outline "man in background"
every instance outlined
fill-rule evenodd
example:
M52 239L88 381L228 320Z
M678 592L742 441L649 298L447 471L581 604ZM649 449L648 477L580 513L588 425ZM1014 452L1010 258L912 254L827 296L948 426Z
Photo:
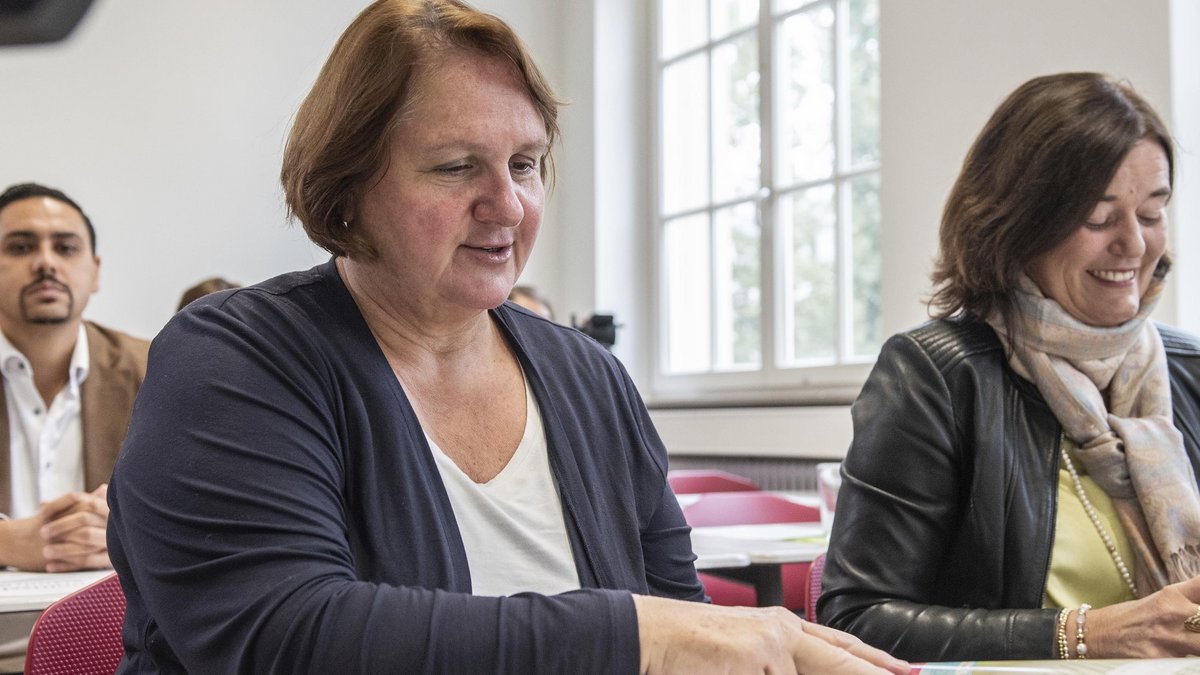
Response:
M99 265L94 228L80 207L61 191L32 183L11 186L0 197L0 373L3 379L0 409L0 533L0 567L53 572L110 567L106 541L108 510L106 499L107 482L126 431L134 399L145 373L149 343L81 319L91 295L98 290Z

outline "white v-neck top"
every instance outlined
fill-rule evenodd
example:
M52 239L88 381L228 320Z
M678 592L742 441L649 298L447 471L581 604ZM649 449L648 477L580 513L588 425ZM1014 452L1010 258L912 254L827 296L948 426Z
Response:
M501 472L490 481L480 484L473 481L426 435L451 503L466 552L474 595L499 596L531 591L546 594L554 594L580 588L580 584L567 534L560 496L550 469L545 435L538 407L526 380L527 416L524 434L515 452Z

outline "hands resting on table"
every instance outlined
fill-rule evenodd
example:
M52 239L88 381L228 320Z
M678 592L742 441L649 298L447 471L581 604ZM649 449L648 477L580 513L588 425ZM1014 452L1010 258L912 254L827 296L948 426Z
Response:
M107 483L90 492L72 492L42 504L38 512L27 518L0 521L0 566L11 566L26 571L63 572L111 567L107 549L106 532L109 511L107 503Z
M635 595L641 650L640 672L645 674L709 672L737 673L909 674L909 665L865 644L851 635L801 619L786 608L724 607Z

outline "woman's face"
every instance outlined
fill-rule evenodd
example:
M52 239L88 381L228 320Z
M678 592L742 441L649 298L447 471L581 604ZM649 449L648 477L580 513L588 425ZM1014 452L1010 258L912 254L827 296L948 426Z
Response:
M545 195L540 166L548 149L544 123L514 67L503 60L465 53L448 55L418 75L411 107L390 135L388 161L382 176L370 182L355 214L356 224L379 253L377 261L356 261L370 268L377 283L409 301L447 311L455 307L483 311L503 303L524 266L538 233Z
M1125 157L1102 198L1085 222L1055 248L1035 258L1026 272L1045 295L1056 301L1072 316L1085 324L1101 327L1116 326L1134 317L1140 308L1141 299L1152 281L1152 275L1166 247L1166 207L1170 194L1169 167L1165 152L1157 142L1144 139L1136 144Z

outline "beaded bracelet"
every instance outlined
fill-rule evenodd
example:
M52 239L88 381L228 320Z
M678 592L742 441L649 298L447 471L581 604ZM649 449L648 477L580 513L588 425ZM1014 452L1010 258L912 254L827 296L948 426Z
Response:
M1077 629L1076 636L1076 651L1078 659L1086 659L1088 651L1085 636L1085 616L1091 606L1085 603L1080 606L1076 619L1076 625Z
M1070 608L1063 608L1058 615L1056 623L1058 654L1060 660L1066 660L1070 659L1066 629Z

